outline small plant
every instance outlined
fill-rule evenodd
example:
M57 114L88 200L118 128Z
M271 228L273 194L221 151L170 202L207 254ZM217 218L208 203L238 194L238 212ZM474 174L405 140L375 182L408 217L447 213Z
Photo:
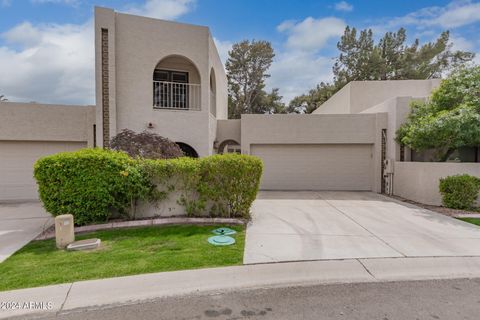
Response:
M184 156L184 153L176 143L168 139L153 133L145 131L138 134L131 130L124 129L111 140L110 147L114 150L123 151L132 157L139 157L149 159L170 159Z
M457 175L445 177L440 179L439 189L442 196L442 202L445 207L456 209L471 209L475 206L475 202L480 192L480 178L468 175L467 173L462 175Z

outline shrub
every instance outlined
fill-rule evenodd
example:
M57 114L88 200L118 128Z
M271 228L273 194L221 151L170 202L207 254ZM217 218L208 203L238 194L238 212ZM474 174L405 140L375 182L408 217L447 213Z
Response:
M80 151L60 153L42 158L36 162L34 172L39 188L40 197L46 209L54 215L70 213L74 215L76 224L80 225L106 221L114 210L124 213L134 213L137 200L163 201L174 191L178 192L177 203L185 207L188 215L205 215L206 211L211 216L236 217L248 218L250 207L256 196L263 168L261 160L255 157L235 154L218 155L197 159L184 157L166 160L133 159L123 152L99 149L85 149Z
M34 175L39 186L39 194L46 210L55 216L69 213L73 215L77 225L106 221L110 217L113 210L117 210L122 213L126 212L128 207L134 205L136 199L142 199L148 196L153 187L139 164L139 160L132 159L126 153L99 149L85 149L74 152L64 152L39 159L34 165Z
M153 133L145 131L137 134L133 131L126 129L124 129L111 140L110 147L114 150L124 151L125 152L132 157L138 157L150 159L167 159L176 158L184 156L184 153L176 143L168 139Z
M230 217L237 216L249 218L251 204L255 200L258 190L263 167L262 161L255 157L246 155L230 154L225 154L202 158L200 162L201 179L198 188L200 198L206 202L210 202L210 213L213 215L226 216Z
M445 207L456 209L469 209L473 208L480 191L480 178L468 175L467 173L462 175L458 175L450 176L440 179L439 189L442 196L442 202Z
M155 201L160 201L168 196L169 193L175 190L180 192L180 197L177 201L180 205L184 206L188 215L193 215L203 210L205 207L203 203L199 198L197 192L197 188L200 181L200 160L188 157L168 160L164 161L160 160L145 160L143 163L144 169L148 176L150 181L157 187L152 195L151 199Z

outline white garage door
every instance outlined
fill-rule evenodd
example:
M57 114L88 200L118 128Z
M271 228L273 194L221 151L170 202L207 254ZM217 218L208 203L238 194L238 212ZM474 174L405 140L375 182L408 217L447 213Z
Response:
M60 142L44 141L40 142L22 141L0 141L0 200L23 200L38 199L37 188L36 183L33 177L33 166L36 160L41 157L47 155L65 151L71 151L82 148L86 148L87 144L82 142Z
M261 183L261 189L268 190L372 190L372 145L366 144L324 144L290 145L281 145L251 145L251 154L260 157L264 163L264 171Z

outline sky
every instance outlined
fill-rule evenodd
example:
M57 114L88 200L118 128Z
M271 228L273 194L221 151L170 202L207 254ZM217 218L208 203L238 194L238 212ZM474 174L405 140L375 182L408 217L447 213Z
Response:
M347 25L360 29L371 28L377 38L389 31L396 31L401 27L407 28L407 42L412 43L416 37L422 42L434 41L443 30L450 30L453 48L478 53L475 62L480 63L480 1L468 0L415 0L364 0L330 1L298 0L294 1L278 0L0 0L0 92L11 101L69 104L95 104L94 86L93 11L94 6L110 7L117 11L182 22L208 26L214 38L221 57L224 62L233 43L246 39L266 40L272 42L276 55L269 71L271 76L267 81L267 89L278 88L285 102L298 95L306 92L322 81L332 81L331 67L338 52L336 45Z

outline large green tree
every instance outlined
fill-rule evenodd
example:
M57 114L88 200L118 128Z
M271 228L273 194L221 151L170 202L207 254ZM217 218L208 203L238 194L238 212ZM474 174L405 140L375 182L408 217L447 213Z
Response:
M419 101L412 103L411 110L406 122L397 131L396 141L417 151L422 151L435 148L438 161L445 161L453 151L461 147L471 147L480 146L480 65L469 68L460 68L452 73L447 79L443 80L438 89L434 90L430 99L424 102Z
M299 110L303 112L311 112L319 106L349 82L357 80L390 80L439 78L445 72L471 61L474 57L474 53L452 50L452 45L449 41L449 32L445 31L434 41L421 45L417 38L411 45L406 44L407 37L405 29L401 28L396 32L388 32L376 43L371 29L366 29L359 32L354 28L346 27L343 35L337 45L340 52L333 66L334 81L330 83L322 83L307 93L293 99L290 104L289 110Z
M281 100L278 89L273 89L269 94L265 90L265 80L270 77L268 71L275 55L272 47L270 43L266 41L254 41L245 40L235 44L229 52L229 56L225 66L227 73L229 97L229 118L240 118L241 114L252 113L275 113L284 112L285 108Z

